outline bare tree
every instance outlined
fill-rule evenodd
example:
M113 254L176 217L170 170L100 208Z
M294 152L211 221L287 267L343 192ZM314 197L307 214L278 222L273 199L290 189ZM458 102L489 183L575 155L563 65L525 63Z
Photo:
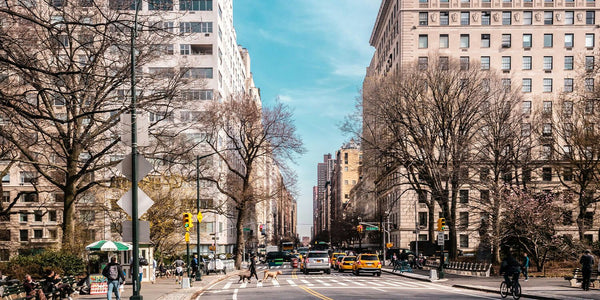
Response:
M108 159L111 155L123 153L119 146L118 120L129 110L130 80L131 76L130 49L133 13L129 5L121 7L111 1L109 6L91 1L49 1L32 5L33 1L10 2L0 7L0 18L4 21L0 31L0 70L4 75L0 84L0 112L4 121L19 130L0 130L0 137L15 146L20 154L13 159L36 173L42 180L38 184L46 184L64 193L62 232L63 248L68 248L74 243L75 205L80 197L95 185L107 183L111 179L100 177L119 162ZM182 77L189 74L187 69L151 69L145 74L140 73L144 67L167 53L167 45L172 37L162 22L154 22L151 15L139 16L140 25L135 45L137 81L140 86L137 107L163 119L168 118L176 107L178 87L185 87Z
M285 105L278 103L272 107L260 107L260 103L251 95L245 94L232 97L222 102L216 102L209 106L201 122L209 134L209 138L206 142L215 154L217 160L223 163L226 172L220 172L209 174L202 174L201 179L213 183L219 191L227 197L236 214L236 267L240 267L242 261L244 238L243 226L248 216L248 211L257 203L276 196L268 190L258 188L256 182L259 178L257 171L263 158L268 158L281 169L285 169L285 163L294 159L295 155L303 153L304 149L293 124L292 114Z

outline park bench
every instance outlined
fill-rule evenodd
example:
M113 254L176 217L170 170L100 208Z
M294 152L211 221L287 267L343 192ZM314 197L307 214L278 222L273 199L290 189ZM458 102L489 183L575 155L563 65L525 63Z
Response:
M565 276L565 280L570 280L572 288L573 287L580 286L581 281L582 283L583 277L581 268L577 268L573 270L573 276ZM592 270L590 278L590 283L592 283L596 288L597 283L600 283L598 280L598 270L594 269L596 270Z
M49 299L56 299L60 300L60 291L54 287L51 287L47 286L44 279L43 279L39 281L39 283L43 288L43 290L48 300ZM67 275L69 276L63 276L61 279L61 283L66 284L68 284L74 290L76 290L76 287L77 281L75 277L71 275Z
M394 265L393 272L398 271L400 271L400 273L409 272L413 272L413 271L408 261L402 260L404 261L396 260L394 263Z
M35 297L27 297L24 287L20 284L12 284L14 285L9 285L3 286L3 290L1 294L2 296L1 300L24 300L35 299Z

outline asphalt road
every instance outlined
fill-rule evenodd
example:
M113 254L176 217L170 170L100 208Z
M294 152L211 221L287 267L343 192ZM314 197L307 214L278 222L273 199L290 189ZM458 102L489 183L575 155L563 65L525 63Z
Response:
M212 299L217 300L234 299L254 299L258 300L273 299L319 299L323 300L340 299L470 299L499 299L499 293L496 297L492 294L454 288L438 284L420 281L394 275L384 274L380 277L368 275L355 276L350 273L340 273L336 271L329 275L321 273L313 273L306 275L285 265L284 267L271 270L280 270L284 273L278 276L278 281L268 279L262 283L254 279L249 283L238 282L238 278L231 278L209 287L200 295L198 299ZM264 269L258 269L259 280L264 275Z

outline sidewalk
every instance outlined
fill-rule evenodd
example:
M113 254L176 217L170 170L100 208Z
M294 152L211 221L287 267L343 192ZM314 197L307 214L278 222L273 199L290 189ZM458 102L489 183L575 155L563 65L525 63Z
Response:
M233 270L226 275L220 274L202 275L202 281L191 281L192 287L190 288L182 289L180 285L176 283L174 277L168 279L164 278L158 278L154 284L144 282L141 287L140 294L144 300L178 300L191 299L194 294L197 294L207 287L231 276L235 276L238 272ZM107 297L105 293L101 295L78 295L73 299L100 300L105 300ZM133 295L132 285L125 285L125 291L121 295L121 299L126 300ZM115 299L114 294L112 299Z
M570 282L561 278L530 278L527 282L521 277L519 281L522 287L522 296L526 298L537 299L600 299L600 289L592 288L588 292L584 291L580 288L571 287ZM499 287L504 278L499 276L483 277L473 277L450 274L445 274L444 280L440 280L434 281L435 283L459 288L482 291L497 294L499 295ZM414 273L407 273L391 272L391 267L385 266L382 270L390 274L394 274L418 280L429 281L429 271L419 270L415 270Z

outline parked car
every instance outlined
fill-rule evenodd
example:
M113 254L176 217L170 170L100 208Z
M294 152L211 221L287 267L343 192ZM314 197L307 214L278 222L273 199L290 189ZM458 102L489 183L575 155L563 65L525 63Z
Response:
M338 272L343 272L347 270L348 270L352 271L354 262L356 261L356 256L344 256L339 262Z
M370 273L374 275L381 276L381 263L378 256L374 254L359 254L356 259L355 263L353 265L353 271L354 275L360 275L360 273Z
M305 275L312 271L323 271L324 273L331 274L330 263L330 259L328 251L309 251L306 255L303 265L302 271Z

